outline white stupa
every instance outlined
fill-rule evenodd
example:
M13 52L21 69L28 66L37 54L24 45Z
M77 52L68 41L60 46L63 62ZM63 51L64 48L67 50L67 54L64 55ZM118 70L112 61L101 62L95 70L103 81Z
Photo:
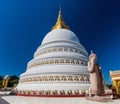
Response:
M57 21L55 25L52 29L45 37L42 42L42 43L38 48L34 54L34 58L30 61L28 63L26 72L20 75L20 78L18 86L16 88L18 92L18 94L29 94L48 95L78 95L82 93L89 88L90 83L89 80L89 76L87 66L88 58L88 54L84 47L80 44L78 37L71 31L70 31L68 26L64 23L62 16L61 11L60 9Z

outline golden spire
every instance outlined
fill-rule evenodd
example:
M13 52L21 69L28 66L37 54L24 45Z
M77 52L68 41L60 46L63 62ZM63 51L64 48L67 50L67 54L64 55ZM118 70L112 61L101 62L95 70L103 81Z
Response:
M69 28L65 23L62 16L61 8L60 7L58 18L56 23L53 27L52 30L59 29L57 28L69 29Z

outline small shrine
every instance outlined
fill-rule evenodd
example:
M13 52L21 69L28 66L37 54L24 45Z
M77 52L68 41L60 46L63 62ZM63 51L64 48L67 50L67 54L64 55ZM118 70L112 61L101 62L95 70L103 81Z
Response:
M117 71L110 71L110 75L113 83L113 86L115 90L116 94L120 94L120 70L115 70Z

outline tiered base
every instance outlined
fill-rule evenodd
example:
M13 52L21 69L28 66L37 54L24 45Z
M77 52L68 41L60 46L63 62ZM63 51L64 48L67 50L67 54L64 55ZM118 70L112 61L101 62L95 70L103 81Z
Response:
M17 94L17 96L26 96L30 97L28 96L33 97L85 97L85 94L79 95L31 95L21 94Z
M75 91L70 91L72 90L66 91L64 90L60 91L56 90L52 91L48 90L49 91L40 90L42 91L36 91L30 90L32 91L28 90L21 90L20 92L20 89L17 93L17 94L23 96L21 95L26 96L45 96L43 97L48 96L53 97L54 96L59 97L63 96L64 97L68 97L69 96L73 97L76 96L74 97L81 96L85 96L85 93L88 92L84 90L82 91L77 90Z

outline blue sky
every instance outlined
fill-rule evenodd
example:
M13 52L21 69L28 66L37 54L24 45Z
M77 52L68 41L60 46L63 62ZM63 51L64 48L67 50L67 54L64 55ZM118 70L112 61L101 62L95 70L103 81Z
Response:
M19 76L22 73L26 71L27 62L31 60L33 57L33 55L37 48L41 43L41 42L45 35L49 32L56 21L59 9L59 0L0 0L0 75L15 75ZM86 49L90 54L90 50L92 50L97 54L98 58L98 63L101 65L105 80L106 83L110 83L109 70L116 70L120 69L120 60L119 62L120 56L120 1L118 0L61 0L62 10L63 17L67 25L69 25L70 29L78 36L81 43Z

